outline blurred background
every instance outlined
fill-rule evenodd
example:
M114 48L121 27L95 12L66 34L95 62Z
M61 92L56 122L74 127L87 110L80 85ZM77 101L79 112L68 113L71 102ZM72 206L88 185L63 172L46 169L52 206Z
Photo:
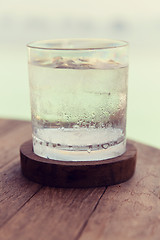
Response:
M81 1L71 0L64 1L58 0L46 1L38 0L7 0L1 1L0 16L0 114L0 118L30 119L30 110L28 78L27 59L27 53L26 44L31 41L58 38L107 38L124 40L129 41L130 45L129 89L128 100L127 134L129 138L160 148L160 65L160 4L159 0L136 0L132 1L126 0L114 0L110 1L106 0L79 0Z

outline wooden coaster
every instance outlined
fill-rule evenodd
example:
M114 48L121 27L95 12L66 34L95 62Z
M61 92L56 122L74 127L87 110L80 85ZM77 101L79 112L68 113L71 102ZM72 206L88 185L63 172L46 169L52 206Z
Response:
M133 176L135 170L136 160L136 148L132 144L128 143L127 144L126 152L122 155L118 157L110 159L96 161L76 162L70 161L66 161L52 160L40 157L34 154L32 147L32 140L30 140L21 145L20 149L21 165L22 172L24 176L33 181L45 185L55 187L65 187L63 188L73 187L77 188L82 187L97 187L118 184L128 180Z

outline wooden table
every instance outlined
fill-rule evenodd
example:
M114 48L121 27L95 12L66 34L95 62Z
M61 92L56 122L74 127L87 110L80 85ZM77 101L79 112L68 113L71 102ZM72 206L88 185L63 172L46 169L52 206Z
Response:
M28 180L22 176L20 168L19 149L20 145L25 141L31 138L31 127L29 122L2 119L0 122L0 240L82 240L102 240L106 239L113 240L113 239L120 240L160 240L160 150L140 143L133 142L137 148L138 154L136 172L133 178L127 182L117 186L85 189L63 189L44 187Z

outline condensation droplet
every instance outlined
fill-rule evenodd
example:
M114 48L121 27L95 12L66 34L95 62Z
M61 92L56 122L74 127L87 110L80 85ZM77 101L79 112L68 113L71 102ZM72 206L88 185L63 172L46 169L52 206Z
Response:
M88 149L87 152L90 153L91 153L91 149Z

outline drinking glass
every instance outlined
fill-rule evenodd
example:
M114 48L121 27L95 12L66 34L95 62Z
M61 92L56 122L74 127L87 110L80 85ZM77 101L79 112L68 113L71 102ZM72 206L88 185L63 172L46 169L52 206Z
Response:
M105 39L57 39L55 40L49 40L33 42L27 45L29 54L29 76L31 105L33 150L36 155L46 158L65 161L95 161L112 158L122 155L126 149L126 117L127 95L128 63L128 43L124 41Z

